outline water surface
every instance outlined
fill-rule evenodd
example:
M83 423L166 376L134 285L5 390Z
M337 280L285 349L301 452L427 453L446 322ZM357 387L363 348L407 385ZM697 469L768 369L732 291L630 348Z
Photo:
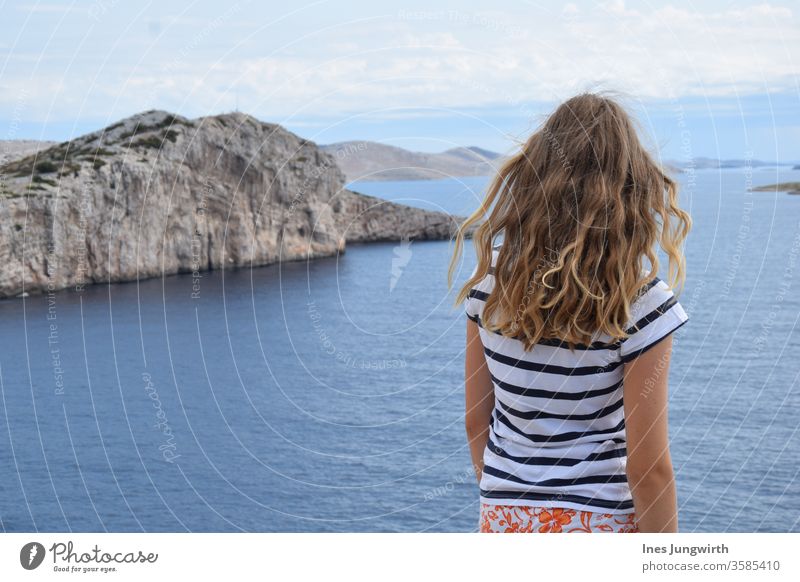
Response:
M0 522L5 531L472 531L477 523L477 496L463 430L463 313L453 309L444 278L451 248L448 242L413 242L407 249L394 244L351 245L341 257L260 268L202 274L196 299L191 275L144 281L0 302L0 405ZM747 185L799 179L800 172L768 170L707 172L682 177L684 203L696 221L688 246L689 277L681 301L692 319L677 332L671 377L671 438L679 491L681 528L686 531L800 531L798 356L800 196L746 192ZM367 183L351 185L355 190L419 206L467 214L486 183L485 177L431 182ZM469 251L457 275L463 281L475 261Z

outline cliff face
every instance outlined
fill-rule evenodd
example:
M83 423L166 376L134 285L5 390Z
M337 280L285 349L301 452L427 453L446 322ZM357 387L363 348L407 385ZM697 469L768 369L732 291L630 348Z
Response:
M343 190L344 177L332 158L315 145L279 127L239 113L190 120L161 111L151 111L128 118L103 130L10 162L0 167L0 297L105 282L125 281L177 273L231 267L252 266L331 255L344 249L346 242L382 240L449 238L459 221L448 215L406 207Z

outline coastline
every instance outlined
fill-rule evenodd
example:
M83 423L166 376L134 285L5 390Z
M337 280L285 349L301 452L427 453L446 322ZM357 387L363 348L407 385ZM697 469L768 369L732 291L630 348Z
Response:
M90 284L125 282L181 273L199 273L212 270L269 265L277 262L333 256L352 242L447 239L454 234L463 218L442 212L424 210L347 190L343 174L331 156L314 144L280 127L238 112L190 120L164 111L152 110L126 118L106 128L11 161L0 167L3 188L0 200L0 262L6 266L0 273L0 298L51 292Z

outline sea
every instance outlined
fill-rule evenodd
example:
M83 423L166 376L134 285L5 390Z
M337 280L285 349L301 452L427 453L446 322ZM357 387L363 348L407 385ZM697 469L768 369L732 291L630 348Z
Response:
M468 532L477 530L479 503L463 427L463 372L465 317L446 281L451 241L413 241L351 245L338 257L255 268L173 276L0 301L0 527L3 531L118 532L246 531L269 532ZM750 186L800 179L800 171L766 167L687 172L680 175L682 204L693 216L694 226L687 243L688 278L679 299L691 318L676 334L670 377L670 437L678 490L680 530L690 532L800 532L800 197L777 192L750 192ZM463 215L476 208L489 179L472 177L433 181L352 183L349 188L388 200ZM476 260L470 247L457 265L456 284L466 279Z

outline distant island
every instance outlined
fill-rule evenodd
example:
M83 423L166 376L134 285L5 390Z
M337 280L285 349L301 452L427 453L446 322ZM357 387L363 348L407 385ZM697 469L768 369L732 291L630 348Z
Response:
M320 146L323 150L331 154L347 177L348 182L367 181L435 180L453 177L491 176L506 159L504 155L474 146L454 148L438 153L415 152L399 147L371 141L349 141ZM699 156L688 160L663 160L664 167L672 173L684 173L695 170L726 169L750 167L770 167L790 165L754 159L719 159Z
M750 190L758 192L785 192L789 194L800 194L800 182L785 182L770 185L755 187Z
M666 164L677 168L685 172L690 169L700 170L713 169L726 169L752 167L774 167L791 165L788 163L783 163L773 162L755 159L719 159L699 156L686 160L667 160Z
M189 119L164 111L151 110L122 120L103 129L66 142L55 144L4 142L0 172L0 297L81 287L92 283L129 281L178 273L197 273L212 269L259 266L278 262L336 255L350 242L448 239L463 219L443 213L413 208L347 190L343 173L329 153L281 127L239 112Z
M411 151L398 147L370 141L349 141L320 146L322 150L332 155L344 173L348 182L361 181L390 181L431 180L455 177L478 176L487 176L492 174L503 160L503 156L495 152L476 147L461 147L449 149L440 153L428 153Z

